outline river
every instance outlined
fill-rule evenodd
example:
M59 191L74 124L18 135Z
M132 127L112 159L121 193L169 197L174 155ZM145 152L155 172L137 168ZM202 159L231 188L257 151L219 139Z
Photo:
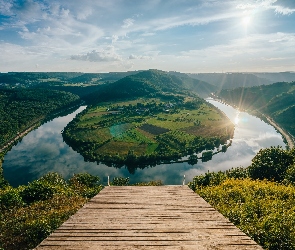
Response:
M37 129L28 134L15 146L5 155L3 166L4 177L14 186L22 185L37 179L48 172L58 172L66 179L71 177L75 173L87 172L91 174L98 175L101 179L103 184L107 185L107 177L110 176L111 181L113 177L130 177L130 183L155 180L161 180L166 185L178 185L182 184L183 176L186 175L186 182L191 181L194 176L209 171L219 171L241 166L246 167L251 164L251 160L261 148L266 148L272 146L279 146L286 147L281 135L271 126L258 118L244 112L240 112L232 107L211 99L206 100L211 103L224 112L236 126L232 144L228 149L226 153L221 153L214 155L212 160L205 162L200 161L194 166L185 163L163 164L142 169L137 169L131 175L127 168L118 169L101 164L89 162L85 162L83 157L77 153L63 141L61 132L66 125L74 118L76 114L87 107L81 106L74 112L65 116L56 118L44 124Z

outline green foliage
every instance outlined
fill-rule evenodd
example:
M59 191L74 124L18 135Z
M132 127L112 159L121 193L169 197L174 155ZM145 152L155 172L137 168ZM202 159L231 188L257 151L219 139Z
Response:
M37 180L30 183L26 186L22 186L15 188L8 186L0 190L0 246L7 250L14 249L32 249L73 214L90 198L97 194L103 188L99 183L99 177L88 174L76 174L70 179L68 183L57 173L50 173Z
M101 191L103 187L100 183L100 179L98 176L94 176L87 173L79 173L81 174L76 174L69 180L69 184L77 193L79 195L86 198L91 198Z
M223 182L226 178L226 174L225 173L220 171L216 173L214 172L209 172L208 170L208 172L203 175L203 174L194 177L192 182L188 183L188 186L193 190L194 190L207 186L211 186L218 185Z
M66 190L66 183L62 177L56 173L50 173L30 183L26 186L23 189L20 194L25 202L29 204L30 203L43 200L47 200L53 197L53 195L58 193L60 194L64 194Z
M163 184L164 183L160 180L154 180L156 181L142 182L133 184L133 186L162 186Z
M8 186L9 186L9 185L8 181L4 179L3 174L3 172L1 160L1 155L0 157L0 189L4 188Z
M272 182L267 181L253 180L246 178L244 179L227 179L216 185L210 185L204 186L197 191L202 197L243 231L263 247L270 250L285 249L295 249L295 186L286 186Z
M291 164L294 163L294 158L287 149L286 151L280 147L272 147L265 149L261 149L257 154L252 160L252 164L248 167L249 176L254 179L265 179L272 180L280 182L284 180L286 171Z
M288 185L289 184L295 185L295 164L294 164L290 166L289 166L287 170L286 171L283 182L284 183Z
M24 204L23 200L19 192L19 190L11 187L7 187L4 189L0 189L0 211L3 211L7 209L18 207L22 207Z
M129 177L126 178L122 177L114 177L111 183L109 184L112 186L128 186L129 184Z
M95 104L102 102L118 100L133 98L144 97L151 97L160 96L169 97L169 93L182 93L186 92L185 86L181 79L175 76L170 75L162 71L156 70L149 70L147 71L143 71L131 76L127 76L113 83L108 84L101 86L100 90L97 91L90 94L85 98L88 103Z
M62 92L53 90L39 89L0 89L0 148L8 142L16 137L20 133L37 124L55 112L68 107L72 106L80 101L79 97L70 93Z
M284 150L279 147L271 147L271 148L260 150L258 154L252 159L252 164L246 168L234 168L228 171L213 173L209 172L195 177L188 185L192 189L199 193L202 197L243 231L266 249L270 250L283 249L290 250L295 248L295 178L295 166L294 162L295 156L295 149L289 150Z

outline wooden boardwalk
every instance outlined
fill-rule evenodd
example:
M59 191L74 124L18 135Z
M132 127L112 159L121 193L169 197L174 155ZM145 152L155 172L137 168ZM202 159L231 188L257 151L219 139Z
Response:
M224 249L228 250L237 249L263 249L243 233L201 198L186 186L137 186L117 187L113 186L105 188L59 228L40 244L36 249L40 250L55 249L136 249L152 249L183 250Z

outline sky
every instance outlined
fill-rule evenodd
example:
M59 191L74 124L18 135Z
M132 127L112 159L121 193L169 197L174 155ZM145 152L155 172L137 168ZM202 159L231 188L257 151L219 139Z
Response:
M272 72L295 71L295 0L74 0L0 0L0 72L23 71L34 71L99 72L106 72L154 69L191 73L210 72Z

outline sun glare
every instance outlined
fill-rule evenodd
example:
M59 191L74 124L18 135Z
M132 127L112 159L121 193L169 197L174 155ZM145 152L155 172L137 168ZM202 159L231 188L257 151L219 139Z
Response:
M243 23L246 27L247 26L251 23L251 17L249 16L247 16L243 18Z

